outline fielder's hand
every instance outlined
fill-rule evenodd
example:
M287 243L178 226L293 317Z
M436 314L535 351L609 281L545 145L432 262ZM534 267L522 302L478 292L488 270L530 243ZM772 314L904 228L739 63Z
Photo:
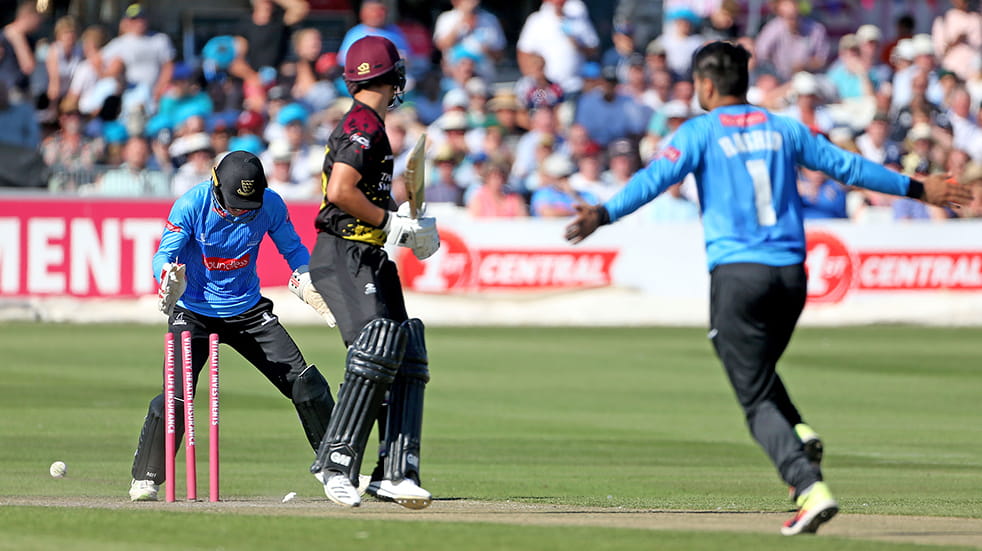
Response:
M318 291L315 288L311 281L307 264L297 268L292 274L288 286L293 293L310 306L321 316L330 327L336 327L336 319Z
M948 174L933 174L925 178L921 183L923 186L923 191L922 196L917 198L925 202L934 205L943 207L952 205L959 206L969 204L972 200L971 188L959 183Z
M160 284L158 290L158 307L161 312L168 316L170 316L177 301L183 294L186 288L185 265L180 264L164 263L160 278Z
M576 216L572 222L566 227L565 236L566 240L573 244L577 244L593 233L600 226L610 223L609 212L601 205L592 206L577 204L575 208L577 212Z
M430 257L439 249L440 241L436 225L436 220L432 217L424 217L413 219L402 215L398 212L390 212L386 225L384 229L388 234L388 240L397 245L410 248L418 259L423 260Z

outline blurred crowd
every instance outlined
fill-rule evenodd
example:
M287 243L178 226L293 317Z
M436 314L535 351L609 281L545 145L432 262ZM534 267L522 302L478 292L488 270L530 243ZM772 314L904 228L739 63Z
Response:
M603 202L625 185L687 119L701 114L690 78L691 54L708 40L736 40L753 53L749 102L797 119L841 147L911 176L943 171L974 186L976 200L964 209L949 210L845 187L818 172L801 170L799 185L808 218L847 218L859 221L982 217L982 13L966 0L952 0L930 23L931 33L915 34L918 24L909 14L882 26L864 24L837 38L823 25L821 13L808 13L796 0L772 0L760 29L741 28L740 5L732 0L617 1L611 37L600 37L582 0L547 0L523 22L512 57L500 21L476 0L454 0L429 29L417 23L393 23L384 1L364 0L338 51L326 51L320 30L304 24L306 0L254 0L237 27L202 44L193 59L179 59L170 37L153 30L154 24L141 4L128 5L116 29L80 26L70 15L56 19L51 36L36 37L43 21L34 1L23 2L0 36L0 146L36 150L49 170L44 183L53 192L122 196L174 196L207 179L220 156L232 150L252 151L262 159L271 187L289 201L320 199L324 142L352 103L340 74L348 46L367 33L387 36L407 59L409 79L404 103L386 117L387 131L395 155L394 196L404 199L401 177L408 152L424 132L427 137L427 200L455 204L477 217L570 217L576 204ZM686 221L700 216L691 175L635 215L639 220ZM502 79L502 67L517 67L516 78Z

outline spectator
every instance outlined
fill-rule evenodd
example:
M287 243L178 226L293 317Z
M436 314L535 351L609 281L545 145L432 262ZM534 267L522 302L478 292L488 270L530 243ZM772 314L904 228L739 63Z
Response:
M823 103L818 81L813 74L805 72L799 72L794 75L790 88L795 102L782 113L801 122L815 133L828 133L835 124Z
M113 196L142 197L166 197L171 195L169 179L161 170L148 169L147 165L150 158L150 148L145 138L133 136L128 138L122 150L122 164L116 168L107 171L96 184L92 192L100 195Z
M951 8L933 21L931 33L935 53L942 67L955 73L964 81L973 77L982 48L982 15L968 9L969 2L965 0L951 0Z
M79 41L81 46L83 57L73 73L65 99L70 104L77 105L81 113L87 116L95 116L102 108L105 98L95 98L94 94L97 84L105 75L105 65L101 50L106 43L106 34L101 26L89 26L82 33ZM115 83L112 83L113 91L115 91Z
M619 189L603 178L603 149L594 142L590 142L576 162L578 171L570 177L570 185L578 191L589 193L604 202L612 197Z
M178 168L171 182L171 195L180 196L202 182L208 180L211 176L211 171L214 166L215 154L210 137L205 133L197 133L185 137L182 141L173 143L170 153L173 158L185 160Z
M506 185L510 167L502 160L496 159L485 163L481 173L483 181L470 196L466 206L471 217L480 218L524 217L528 215L526 204L520 195L511 191Z
M580 73L585 59L594 55L599 44L599 39L588 16L586 7L582 0L543 0L539 10L529 15L524 24L517 44L518 65L523 75L530 75L534 72L530 64L530 54L539 54L545 61L545 73L549 80L560 85L566 94L574 96L580 92L583 85Z
M76 172L82 170L91 170L102 156L102 145L100 141L89 138L82 133L83 126L81 115L76 106L66 102L60 109L61 113L58 120L59 126L58 130L45 138L41 145L41 152L46 165L59 170ZM65 182L58 186L66 191L75 191L78 181Z
M479 57L468 50L460 46L453 47L446 58L444 58L443 68L445 77L441 85L443 89L448 91L456 88L463 89L469 81L477 75L476 70Z
M545 58L537 54L528 54L526 64L528 73L519 78L515 85L515 93L522 102L524 109L531 110L543 107L555 108L566 99L562 87L548 79L545 70Z
M620 24L630 24L632 41L637 45L646 45L662 34L663 2L644 0L618 0L615 7L614 20L615 25Z
M493 124L501 128L504 145L514 154L517 145L520 138L526 131L519 122L518 115L520 106L515 94L506 89L495 94L488 102L488 109L493 116Z
M827 73L828 80L834 85L839 99L848 100L873 96L874 90L872 81L870 77L869 70L863 62L860 53L859 43L856 35L846 34L839 41L839 57L830 67Z
M633 26L628 22L615 22L612 37L612 47L605 52L601 58L601 66L612 66L616 67L619 81L627 81L627 70L628 64L632 57L637 51L633 36Z
M953 133L953 147L966 151L975 159L982 161L982 129L976 123L971 111L972 104L971 96L964 87L957 87L951 95L950 106L946 116L952 127Z
M349 29L345 35L339 48L337 60L340 66L344 66L347 51L354 42L361 38L371 35L384 37L391 41L396 47L403 59L406 60L410 58L410 49L409 44L402 30L397 26L388 22L388 10L383 0L363 0L359 12L359 24ZM407 67L407 73L416 70L412 67Z
M847 193L846 188L839 183L827 177L824 173L802 167L799 171L798 184L798 191L802 201L803 208L802 212L805 219L844 219L848 217L846 207L846 199Z
M262 79L261 71L267 73L278 69L288 53L288 42L291 27L302 21L310 9L306 0L252 0L252 10L249 16L239 22L235 42L235 50L236 56L229 68L231 74L248 83L252 87L258 87Z
M313 178L314 174L320 175L320 162L323 158L323 147L316 147L310 143L309 136L306 129L309 116L308 110L298 103L291 103L279 110L276 117L277 124L282 129L277 138L270 140L270 150L260 156L263 165L269 172L273 164L272 153L272 143L282 142L291 154L291 179L303 185L306 192ZM316 171L312 170L314 166L318 167Z
M608 169L602 174L602 178L611 186L618 191L625 186L638 167L638 154L636 149L630 141L625 139L613 141L608 148Z
M695 27L700 23L700 18L690 9L684 7L674 9L668 13L667 20L670 26L659 39L666 51L668 67L673 73L688 80L693 53L702 45L705 40L700 34L695 33Z
M292 39L293 50L297 58L293 63L294 78L291 89L291 96L299 100L305 99L313 90L320 80L318 75L317 64L322 54L322 39L320 31L314 28L305 28L294 32Z
M892 75L892 69L889 64L880 61L880 55L882 36L880 29L876 25L866 24L858 28L855 35L859 46L859 57L871 80L874 89L878 91L883 83L890 82Z
M557 147L563 145L563 141L560 135L557 120L554 109L549 107L542 107L532 112L530 130L520 137L515 148L515 158L512 168L511 180L523 190L533 190L537 184L537 179L529 180L536 172L537 165Z
M631 97L617 93L617 76L615 66L604 67L604 83L602 87L583 95L577 103L575 123L583 125L587 130L591 139L604 148L615 139L626 137L638 138L644 130L644 125L650 115L647 108L635 101Z
M129 89L123 95L125 104L135 103L142 104L146 113L154 114L157 103L167 89L171 81L175 51L170 39L166 34L149 32L145 9L139 4L130 4L126 9L120 25L120 35L108 42L101 52L106 65L106 75L111 76L122 76Z
M675 130L693 114L688 103L681 100L672 100L665 104L649 118L645 140L645 147L650 152L657 150L660 144L666 141Z
M936 123L942 114L941 108L928 98L930 74L919 72L914 74L910 82L910 89L908 93L912 98L897 112L893 125L894 132L892 138L897 141L903 141L912 127L916 122L915 117L919 112L927 118L927 123Z
M575 190L570 183L570 176L574 173L575 168L571 161L565 156L560 154L552 154L543 162L542 177L542 184L531 197L531 211L533 216L540 217L567 217L575 215L575 205L594 205L599 203L599 199L589 192Z
M916 84L914 80L924 75L928 79L922 91L932 104L939 104L942 98L938 77L935 71L936 67L932 40L930 35L920 34L912 38L909 47L913 62L910 66L896 71L893 80L893 91L892 110L896 112L909 105L922 87ZM898 50L907 55L898 44Z
M72 78L76 70L84 58L82 47L78 40L78 31L76 21L73 16L64 16L55 23L54 30L54 40L49 46L46 58L46 70L48 78L47 97L52 105L58 106L62 99L67 95Z
M795 73L800 71L819 72L825 68L830 53L830 49L825 26L816 21L799 14L798 3L794 0L778 0L773 4L776 17L763 26L757 38L755 52L760 61L768 63L775 69L779 78L786 81Z
M213 104L211 98L202 88L201 74L193 72L189 65L179 62L174 65L170 85L160 100L156 114L149 124L151 128L173 128L183 122L193 114L209 117L213 111Z
M463 205L463 190L456 180L455 171L462 157L448 144L443 144L436 152L433 158L433 168L432 175L427 179L426 192L426 200L431 203L451 203L458 206Z
M295 161L294 154L286 142L280 141L271 143L265 155L269 163L263 162L264 166L268 166L268 172L267 179L269 188L275 191L287 202L295 200L312 199L318 196L320 190L315 186L313 181L309 177L302 180L296 179L294 167Z
M10 145L28 149L37 149L40 143L40 128L35 116L34 109L21 92L15 89L8 89L7 83L0 81L0 144Z
M879 112L874 117L863 134L857 137L855 141L857 148L862 156L874 162L885 165L893 165L899 168L902 149L899 143L890 139L890 117L885 113Z
M907 134L906 145L908 152L902 159L903 172L911 176L932 174L941 168L932 164L931 155L931 150L936 141L930 124L926 122L921 122L914 125Z
M0 33L0 83L4 84L8 90L15 90L27 92L30 78L36 68L36 60L33 47L28 36L37 31L43 20L36 8L36 2L32 0L22 0L17 6L13 21L3 27Z
M707 41L726 40L736 40L740 35L738 26L736 22L736 18L741 8L735 0L721 0L718 5L711 13L706 21L706 25L701 33Z
M476 73L489 82L494 81L496 77L496 62L500 60L506 44L505 36L498 20L494 15L480 7L480 0L451 0L453 8L440 14L434 24L433 41L446 59L452 50L459 47L476 56Z
M653 70L649 74L649 83L641 97L640 102L646 106L654 112L671 99L673 80L670 72L666 69Z
M914 18L909 14L903 14L895 21L895 38L890 42L885 45L882 51L880 61L885 64L893 66L894 62L894 56L895 50L901 41L912 38L914 34L915 24Z

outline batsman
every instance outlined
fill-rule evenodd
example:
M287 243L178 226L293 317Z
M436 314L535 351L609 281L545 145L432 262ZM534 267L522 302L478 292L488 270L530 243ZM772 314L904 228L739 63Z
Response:
M379 460L367 490L370 495L414 509L427 507L433 498L420 484L420 446L424 389L429 377L423 322L408 317L397 268L383 248L387 241L410 249L421 261L436 253L440 244L434 217L425 217L420 190L410 183L412 199L397 210L392 195L393 153L385 131L384 115L401 100L405 79L404 65L393 43L379 36L367 36L355 42L347 52L343 74L355 102L328 138L322 176L324 198L315 223L318 233L310 264L312 283L334 314L347 351L346 370L334 412L311 470L321 483L328 498L341 506L356 507L362 502L356 487L369 433L378 420L380 437ZM407 180L419 185L421 171Z

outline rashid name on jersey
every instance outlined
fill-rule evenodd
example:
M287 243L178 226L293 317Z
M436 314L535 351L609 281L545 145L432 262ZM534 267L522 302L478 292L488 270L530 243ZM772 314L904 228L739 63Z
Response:
M391 196L393 165L393 153L380 116L373 109L356 100L352 107L333 131L326 147L322 178L323 202L315 222L316 229L347 239L365 242L379 246L384 245L386 237L384 230L352 216L327 200L327 187L334 164L340 162L355 168L362 176L357 186L374 205L390 211L396 208Z
M635 174L624 189L605 204L612 222L636 210L690 173L695 174L703 222L709 270L720 264L744 262L781 266L804 262L805 240L801 199L797 191L797 165L821 171L844 184L904 196L910 184L909 178L833 145L823 137L814 135L798 121L749 105L734 105L721 107L684 123L648 166Z
M260 242L268 233L292 270L309 263L309 251L299 238L291 221L285 203L277 193L269 189L265 190L262 207L239 216L233 216L224 211L213 196L211 180L194 187L175 201L170 213L157 251L153 258L154 274L158 279L165 262L177 262L186 264L187 289L177 304L198 314L214 317L226 317L240 314L252 307L260 300L260 283L256 268Z

